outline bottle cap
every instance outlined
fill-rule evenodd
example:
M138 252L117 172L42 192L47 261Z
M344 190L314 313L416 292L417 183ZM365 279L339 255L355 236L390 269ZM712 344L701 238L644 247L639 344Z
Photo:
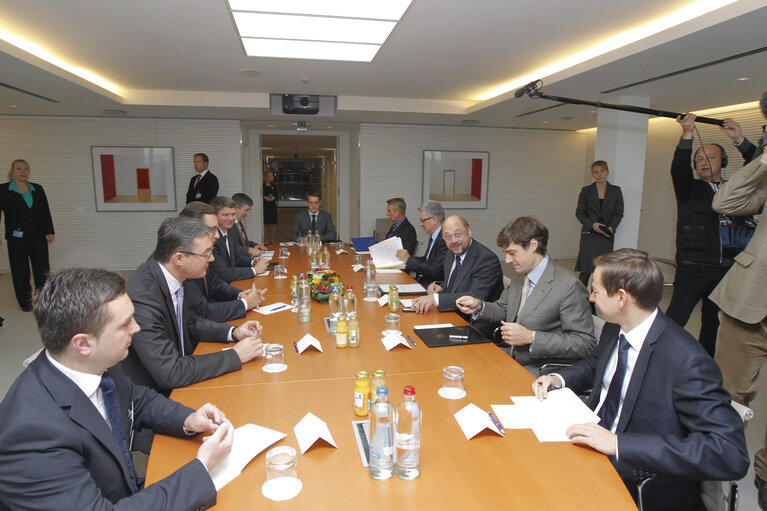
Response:
M368 378L368 374L367 371L358 371L356 374L356 378L359 379L366 379Z
M388 395L388 390L386 386L378 386L376 390L376 395L380 397L387 397Z
M403 392L405 396L414 396L415 394L415 388L412 386L409 385L404 387L404 392Z
M351 285L347 285L346 289L348 290L352 290L352 286Z

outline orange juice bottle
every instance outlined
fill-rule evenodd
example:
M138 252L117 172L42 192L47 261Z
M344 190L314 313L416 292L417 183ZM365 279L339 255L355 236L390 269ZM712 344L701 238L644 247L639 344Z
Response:
M369 411L369 403L370 389L368 377L368 373L365 371L357 371L354 392L354 411L355 415L363 417L368 415Z

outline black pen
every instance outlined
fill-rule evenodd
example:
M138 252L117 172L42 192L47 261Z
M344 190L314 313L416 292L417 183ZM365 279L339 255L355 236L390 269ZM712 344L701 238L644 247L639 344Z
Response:
M549 385L547 389L547 391L558 390L562 388L553 385ZM543 385L543 382L539 382L541 381L537 382L538 385Z
M412 338L408 335L407 338L412 344L414 347L416 344Z

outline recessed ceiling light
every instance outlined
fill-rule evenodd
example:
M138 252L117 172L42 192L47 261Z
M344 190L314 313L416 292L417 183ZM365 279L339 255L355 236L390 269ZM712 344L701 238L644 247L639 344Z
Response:
M378 52L380 45L310 41L303 41L267 39L242 38L243 45L248 56L262 57L293 58L320 60L332 60L370 62Z
M399 20L407 9L412 0L388 0L370 1L348 0L325 0L321 1L311 0L228 0L231 10L280 13L303 14L325 16L391 20Z
M589 113L595 113L598 111L596 110L589 110Z
M545 124L548 123L550 122L547 120L544 120L541 122Z
M369 20L291 15L234 12L233 17L238 30L241 37L319 41L349 42L375 44L382 44L387 38L397 23L392 21Z
M327 126L327 129L331 129L334 127L330 126Z
M269 124L268 126L269 128L273 128L276 127L272 124Z
M17 108L17 105L10 104L12 105L8 105L10 109L11 108Z
M258 70L254 69L242 69L241 71L240 69L240 74L246 77L253 78L251 77L256 77L262 74L262 72Z
M751 79L748 77L740 77L736 79L739 81L745 81Z

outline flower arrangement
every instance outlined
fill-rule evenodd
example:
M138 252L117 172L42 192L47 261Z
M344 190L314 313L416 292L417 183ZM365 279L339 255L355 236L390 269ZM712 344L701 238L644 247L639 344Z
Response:
M338 285L340 294L343 294L343 285L338 274L328 270L318 272L310 275L311 283L311 294L312 298L321 303L327 303L333 285Z

